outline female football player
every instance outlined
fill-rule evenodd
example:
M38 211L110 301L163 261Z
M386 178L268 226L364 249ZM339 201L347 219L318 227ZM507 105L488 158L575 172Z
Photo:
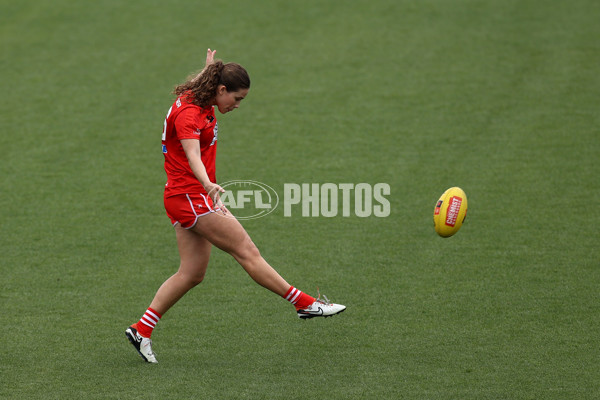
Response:
M208 49L205 68L198 74L174 89L177 98L167 114L162 135L162 142L167 178L164 194L164 201L166 212L174 227L180 258L179 270L161 285L148 308L139 321L126 329L126 336L146 362L157 363L151 347L151 334L158 321L181 297L203 280L208 264L212 245L232 255L254 281L285 299L294 305L300 318L326 317L345 311L345 306L314 298L291 286L267 263L239 221L232 216L219 198L225 190L215 182L215 159L217 143L217 123L214 110L215 106L222 115L238 108L250 90L250 79L245 69L238 64L214 61L215 52Z

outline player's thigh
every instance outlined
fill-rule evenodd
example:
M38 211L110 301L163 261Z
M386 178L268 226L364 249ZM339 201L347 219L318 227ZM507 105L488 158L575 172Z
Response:
M198 277L203 278L207 268L210 256L212 245L206 238L198 234L191 229L187 229L183 228L178 224L175 229L180 258L180 267L179 271L190 275L194 275Z
M212 213L199 217L197 222L193 229L214 245L223 250L235 256L246 256L258 251L248 234L238 220L231 216L224 216L216 213Z

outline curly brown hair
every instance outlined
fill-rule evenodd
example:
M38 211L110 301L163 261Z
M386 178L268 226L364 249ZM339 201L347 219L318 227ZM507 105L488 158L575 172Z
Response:
M219 60L208 65L198 74L190 78L184 83L176 86L173 93L179 96L184 95L186 101L204 108L211 106L216 96L217 89L219 85L224 85L228 92L235 92L242 89L250 89L250 79L246 70L240 65L236 63L224 63Z

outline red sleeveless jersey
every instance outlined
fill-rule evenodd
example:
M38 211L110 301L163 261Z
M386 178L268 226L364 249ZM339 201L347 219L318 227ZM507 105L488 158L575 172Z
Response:
M179 97L168 111L164 124L162 139L162 149L165 160L164 166L167 176L167 182L165 188L165 197L188 193L199 193L206 194L206 191L193 173L180 141L184 139L196 139L199 143L201 154L201 159L211 182L216 182L215 165L218 127L213 107L203 108L186 102L185 98Z

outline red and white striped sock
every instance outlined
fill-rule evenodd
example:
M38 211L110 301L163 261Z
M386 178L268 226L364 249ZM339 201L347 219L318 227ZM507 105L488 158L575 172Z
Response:
M161 318L163 316L151 308L148 308L145 313L137 324L136 328L139 334L144 337L149 338L151 337L152 332L156 325Z
M283 297L295 306L297 310L305 308L315 302L315 298L311 296L306 294L299 290L291 286Z

